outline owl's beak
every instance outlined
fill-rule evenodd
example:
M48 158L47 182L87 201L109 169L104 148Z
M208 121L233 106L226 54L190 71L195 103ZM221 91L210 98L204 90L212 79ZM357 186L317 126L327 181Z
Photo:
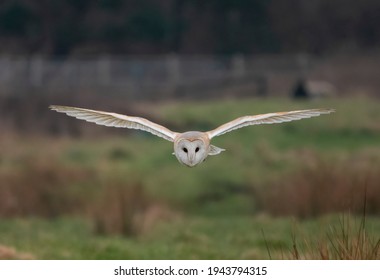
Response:
M192 166L196 165L194 163L194 155L191 155L191 153L188 157L189 162L191 166Z
M193 167L197 164L195 160L195 157L193 156L189 156L188 159L188 165L189 167Z
M189 164L186 166L191 167L193 167L197 164L192 161L189 161Z

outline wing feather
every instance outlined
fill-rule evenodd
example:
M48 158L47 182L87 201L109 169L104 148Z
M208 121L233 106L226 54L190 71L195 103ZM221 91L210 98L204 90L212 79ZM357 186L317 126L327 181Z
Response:
M110 127L117 127L135 129L146 131L172 142L178 133L170 130L165 127L152 122L144 118L128 116L120 114L93 110L74 107L52 105L49 108L58 112L83 120Z
M251 116L246 116L238 118L232 121L222 125L213 130L206 132L210 139L216 136L219 136L228 132L250 125L269 124L288 122L301 119L314 117L318 116L322 114L327 114L331 113L335 111L334 109L312 109L308 110L303 110L284 112L271 113Z

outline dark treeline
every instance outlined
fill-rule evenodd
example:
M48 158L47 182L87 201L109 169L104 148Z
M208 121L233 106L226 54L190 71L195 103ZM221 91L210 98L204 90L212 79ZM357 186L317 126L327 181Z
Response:
M241 0L53 0L1 0L0 5L0 53L57 55L112 54L155 54L173 52L184 54L200 53L205 54L258 53L309 52L318 54L333 51L366 49L378 47L380 40L380 1L376 0Z

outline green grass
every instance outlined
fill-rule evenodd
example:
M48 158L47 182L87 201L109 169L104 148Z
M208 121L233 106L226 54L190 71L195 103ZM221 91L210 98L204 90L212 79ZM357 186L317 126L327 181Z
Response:
M233 216L210 218L195 216L188 216L169 223L161 222L150 232L138 237L106 236L94 235L90 223L82 219L68 218L63 218L55 220L27 219L21 219L3 220L0 224L1 237L0 243L12 247L21 252L27 252L37 259L269 259L268 248L272 258L277 259L289 258L292 250L292 235L295 234L301 241L301 251L303 241L308 239L308 245L317 247L317 243L320 238L326 238L326 232L331 224L336 225L338 221L338 216L331 216L303 222L297 222L290 218L275 219L267 217ZM371 232L380 232L380 223L378 219L372 218L367 220L367 226Z
M370 214L379 215L376 184L380 165L380 106L377 101L365 99L344 99L313 102L293 102L283 99L249 99L216 101L157 104L148 106L149 113L174 130L208 130L242 115L310 108L336 108L336 113L311 119L284 124L247 127L216 138L214 144L227 150L221 154L207 159L205 163L195 168L181 166L172 154L173 148L171 143L142 132L130 132L123 136L110 136L106 134L95 138L85 137L79 139L35 137L0 138L3 149L0 155L0 196L7 194L10 187L17 188L23 193L42 191L35 204L40 204L47 196L54 199L54 193L49 192L51 187L59 196L66 195L70 198L59 203L72 202L74 210L67 214L65 205L58 209L53 218L44 219L49 208L39 210L36 217L4 214L0 204L0 245L12 247L18 251L32 254L36 259L247 259L268 258L267 245L273 258L289 258L292 246L292 235L296 227L296 235L313 243L326 234L330 227L339 223L336 215L317 218L308 216L306 220L298 221L288 217L271 217L265 203L280 203L286 205L287 201L267 200L259 199L260 195L273 192L291 190L303 191L302 187L294 190L293 185L304 183L310 175L321 184L331 184L322 188L327 195L333 195L335 190L344 190L352 185L363 186L368 183ZM144 192L134 199L143 201L147 200L149 205L165 205L169 210L168 216L161 217L133 235L98 235L94 229L91 208L109 189L121 187L128 188L140 184ZM379 237L380 223L377 215L368 220L369 233ZM110 215L118 215L117 210L106 208ZM24 212L28 213L35 206L29 203ZM114 205L114 201L109 200L100 205ZM316 214L324 205L315 204ZM361 202L361 194L356 191L357 201ZM18 202L23 205L22 199L30 199L25 194ZM143 221L156 220L148 215ZM105 134L114 129L104 127ZM343 197L345 204L349 198ZM347 176L348 169L352 177Z

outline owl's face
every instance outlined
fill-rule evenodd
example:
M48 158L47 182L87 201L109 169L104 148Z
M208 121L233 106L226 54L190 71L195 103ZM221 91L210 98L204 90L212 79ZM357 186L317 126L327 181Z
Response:
M208 155L209 149L209 144L204 142L206 141L202 138L186 137L186 133L178 140L174 144L174 148L175 154L179 162L189 167L193 167L203 162Z

